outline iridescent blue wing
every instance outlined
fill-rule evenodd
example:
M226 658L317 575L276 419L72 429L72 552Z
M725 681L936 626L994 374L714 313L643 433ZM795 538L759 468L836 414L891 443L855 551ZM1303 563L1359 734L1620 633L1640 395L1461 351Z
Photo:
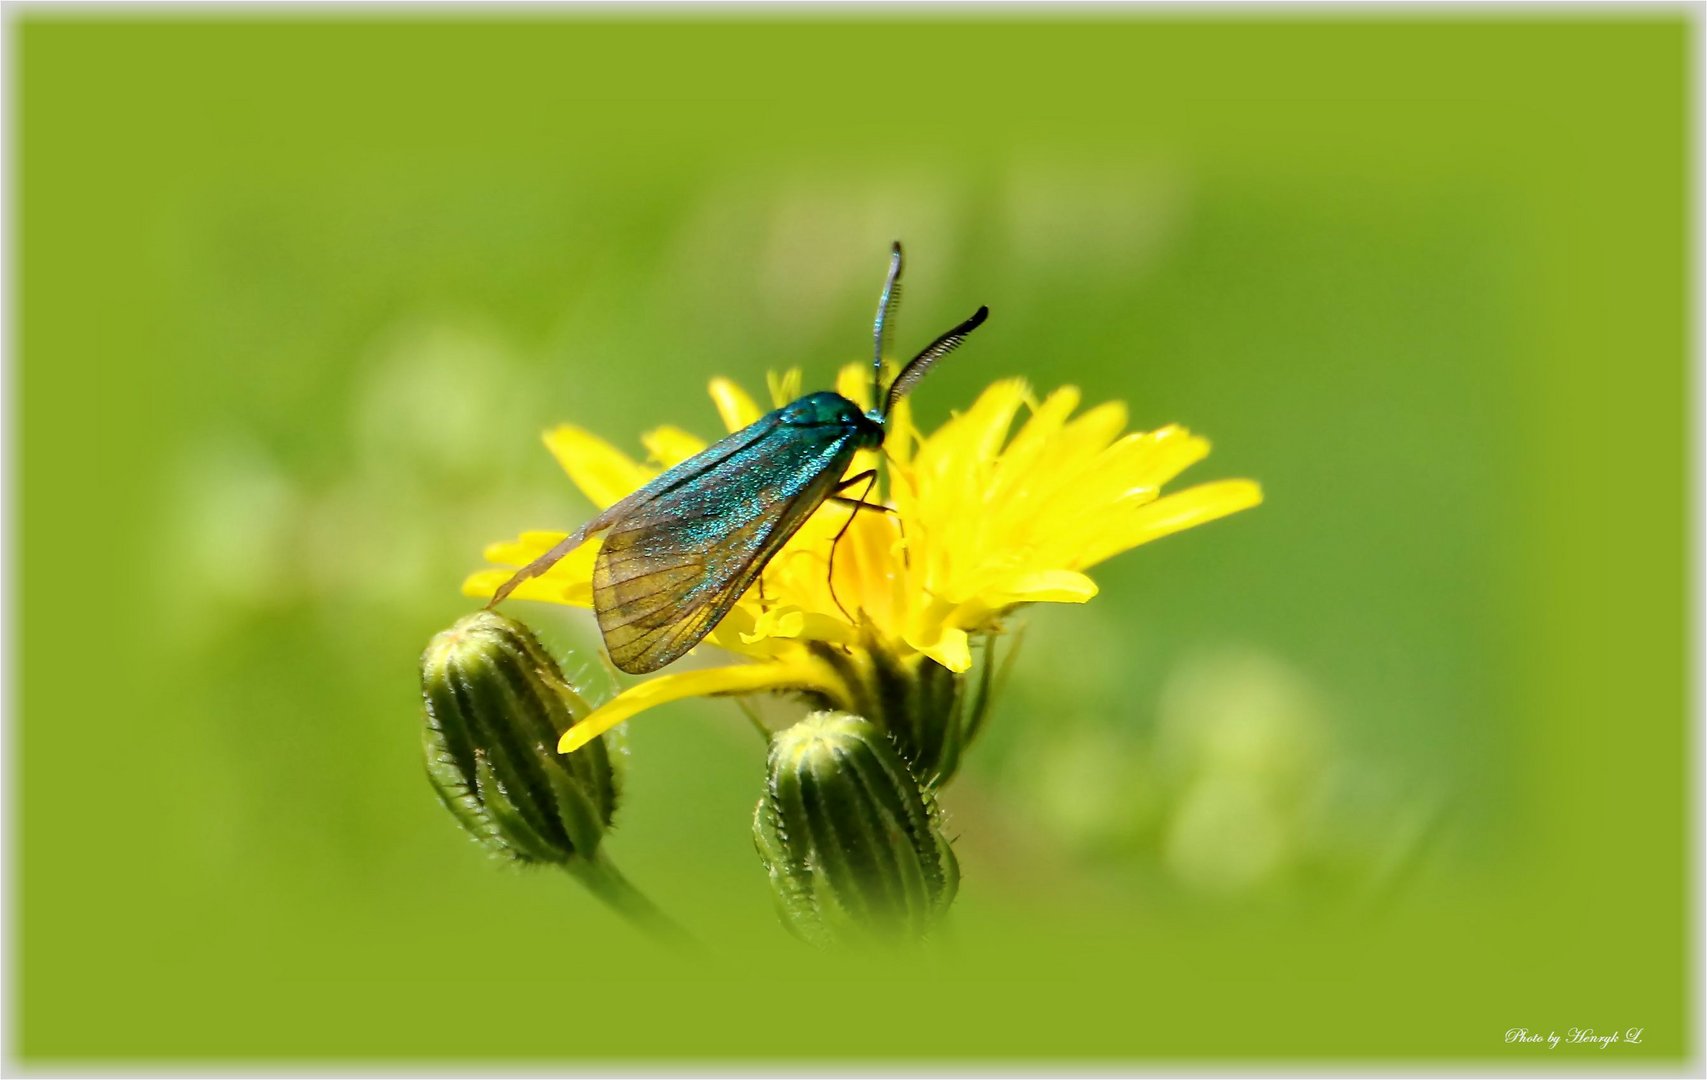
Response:
M632 503L609 525L594 567L594 604L606 647L617 667L634 675L654 671L685 654L709 633L757 578L770 559L837 487L857 447L852 432L840 425L803 426L778 423L775 412L672 469L631 497Z
M506 598L523 581L543 574L570 552L582 545L588 538L606 530L640 507L665 496L695 479L712 463L743 453L763 440L780 426L780 410L766 415L744 428L732 433L693 457L665 471L642 487L607 508L541 555L520 569L498 588L485 607L490 609Z

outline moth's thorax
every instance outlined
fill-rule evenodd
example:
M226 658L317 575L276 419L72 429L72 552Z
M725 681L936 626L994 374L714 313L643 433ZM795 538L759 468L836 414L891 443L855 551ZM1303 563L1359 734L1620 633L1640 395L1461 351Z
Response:
M875 448L883 442L884 427L880 416L865 413L852 401L833 391L821 391L806 395L783 407L780 418L784 424L802 427L829 427L841 429L852 433L856 442L863 448Z

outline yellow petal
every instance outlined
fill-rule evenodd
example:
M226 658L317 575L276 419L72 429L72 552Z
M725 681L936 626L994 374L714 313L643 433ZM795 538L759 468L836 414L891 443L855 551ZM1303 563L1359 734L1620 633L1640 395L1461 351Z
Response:
M762 414L756 403L745 391L729 379L719 377L712 380L709 386L709 391L727 431L733 432L745 427L757 420Z
M1061 518L1099 522L1110 527L1128 519L1122 515L1156 498L1165 483L1209 453L1209 442L1172 425L1152 432L1126 434L1091 456L1081 458L1077 469L1047 460L1041 467L1062 476L1062 483L1047 488L1054 502L1053 513ZM1080 547L1078 539L1058 532L1058 539ZM1086 531L1094 536L1099 530L1094 527ZM1051 545L1051 550L1060 550L1059 542Z
M1080 401L1080 389L1070 385L1057 388L1042 402L1031 406L1032 414L1004 452L1004 457L1015 456L1028 461L1061 428Z
M545 434L543 441L576 485L600 509L607 508L633 492L653 478L655 472L642 466L607 442L580 428L569 425L561 425Z
M687 697L728 695L777 690L832 689L836 684L834 674L821 662L803 653L791 659L739 665L667 675L651 679L627 689L570 728L560 739L559 751L565 753L574 751L610 729L645 710Z
M516 542L499 542L488 545L483 552L488 561L511 567L519 568L531 562L565 538L564 532L524 532ZM598 538L593 538L566 554L545 573L552 576L590 580L597 552L602 544Z
M835 385L837 392L862 408L868 410L874 407L871 401L872 379L872 369L869 365L851 364L842 367L838 372ZM886 372L886 377L893 372Z
M767 385L774 407L779 408L793 401L801 396L802 374L797 366L780 374L772 372L767 372Z
M910 398L903 398L896 402L893 411L886 420L887 434L884 448L889 456L902 466L910 463L914 448L920 440L920 435L913 421Z
M1127 420L1127 408L1122 401L1108 401L1093 407L1064 425L1054 438L1055 450L1070 454L1085 451L1094 452L1099 451L1113 441L1125 427Z
M858 640L857 633L838 612L835 616L814 612L806 612L795 639L814 640L840 644L849 644Z
M587 608L592 608L592 592L590 580L576 581L548 574L523 581L510 594L510 599L537 600ZM465 579L461 591L463 595L478 598L490 598L498 588L513 576L513 570L489 569L475 572Z
M1142 436L1130 445L1122 438L1099 457L1098 467L1128 477L1132 488L1155 489L1172 480L1187 468L1207 457L1211 448L1209 441L1177 425L1169 425Z
M769 660L782 653L799 647L791 640L754 633L758 617L763 613L761 606L754 601L744 599L737 603L707 637L705 642L737 655L756 660Z
M498 569L488 569L473 573L464 580L461 589L462 595L477 598L489 598L514 572Z
M804 613L799 608L773 608L760 614L749 631L740 634L743 643L750 645L770 637L794 638L799 636L805 621Z
M958 444L956 448L967 466L981 467L993 460L1005 439L1014 415L1029 393L1027 385L1023 379L1004 379L994 383L983 392L966 413L954 419L941 430L945 434L952 430Z
M1051 393L1042 403L1031 403L1031 415L1002 452L996 462L990 480L988 501L997 502L1011 498L1015 492L1037 487L1035 472L1039 461L1048 454L1051 440L1060 431L1079 400L1080 394L1076 387L1064 386Z
M927 646L913 645L921 652L952 672L959 673L967 671L971 665L971 657L968 634L963 630L952 627L944 627L939 638Z
M600 541L596 537L567 554L543 574L521 583L512 594L515 598L542 600L585 607L591 606L591 579ZM462 589L463 595L489 597L521 567L531 562L564 538L565 533L530 530L514 541L502 541L488 545L484 551L486 559L501 566L477 572L465 580Z
M1263 500L1260 485L1251 480L1229 480L1207 483L1170 494L1139 508L1104 530L1087 545L1080 565L1088 567L1116 553L1259 504Z
M483 556L487 561L520 568L563 540L568 534L561 532L531 530L521 534L516 541L500 541L489 544L483 549Z
M665 425L642 434L642 440L653 460L666 469L687 460L705 449L707 444L701 439L674 426Z
M999 601L991 607L1002 607L1031 602L1084 603L1098 594L1098 586L1087 575L1071 570L1055 569L1026 574L996 589L990 598Z

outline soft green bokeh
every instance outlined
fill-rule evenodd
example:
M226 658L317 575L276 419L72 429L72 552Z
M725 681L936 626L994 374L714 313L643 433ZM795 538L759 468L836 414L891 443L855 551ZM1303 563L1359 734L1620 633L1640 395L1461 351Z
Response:
M130 21L31 12L19 18L14 133L15 648L14 1049L34 1061L104 1058L1453 1058L1547 1070L1698 1053L1686 1006L1686 22L1683 17L1364 21L1143 18L1042 22L272 22ZM992 322L916 394L931 423L1002 375L1128 401L1135 426L1183 422L1217 444L1189 478L1257 477L1267 505L1110 562L1090 606L1036 611L992 727L945 798L965 874L949 941L910 967L812 956L777 928L748 830L764 752L728 703L685 702L633 722L629 793L609 849L629 875L709 942L691 962L649 948L561 876L499 871L456 832L421 776L415 659L430 636L472 606L455 591L485 542L588 513L537 441L546 424L573 419L631 448L652 424L716 430L705 382L799 363L812 387L863 353L887 241L899 236L912 256L900 342L916 346L984 301ZM1507 1046L1506 1029L1647 1029L1638 1047ZM596 643L586 617L516 605L559 648Z

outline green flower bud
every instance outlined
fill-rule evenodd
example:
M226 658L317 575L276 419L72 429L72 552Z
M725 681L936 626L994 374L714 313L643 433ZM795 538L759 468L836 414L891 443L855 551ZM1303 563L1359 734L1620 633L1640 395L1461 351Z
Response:
M428 777L441 799L462 826L493 853L522 862L564 863L577 856L591 859L611 821L617 797L617 784L608 747L602 737L573 755L558 755L556 745L563 731L590 711L528 628L491 610L466 616L433 639L422 657L422 687L426 713L424 747Z
M990 709L999 672L1013 657L1012 646L998 663L994 653L994 635L986 635L973 670L956 674L923 654L897 655L875 643L851 651L819 643L813 653L839 676L833 687L806 695L819 709L842 710L861 716L888 734L918 777L939 788L956 773L965 750L980 732Z
M958 887L958 863L942 831L934 799L897 751L891 738L871 723L845 713L817 712L773 738L769 754L767 795L757 804L754 827L756 845L768 871L782 920L799 937L816 944L862 941L915 941L924 937L944 916Z

